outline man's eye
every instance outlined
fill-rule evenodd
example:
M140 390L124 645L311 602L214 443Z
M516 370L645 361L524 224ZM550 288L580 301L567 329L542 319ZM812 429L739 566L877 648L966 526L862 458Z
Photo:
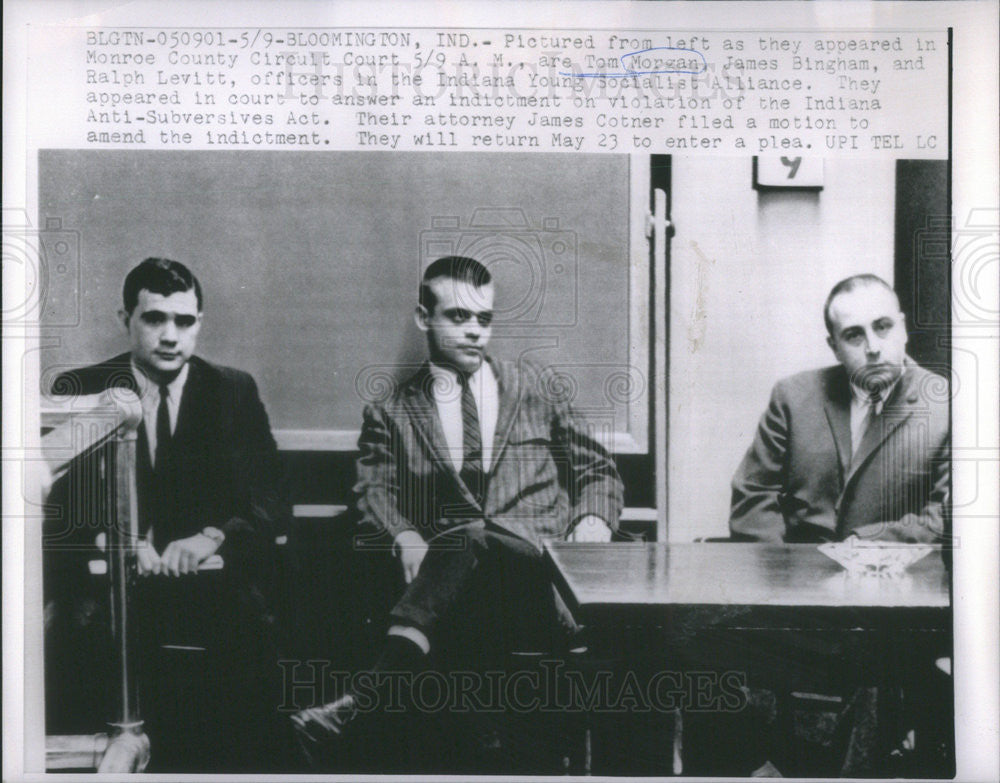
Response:
M893 322L889 320L885 320L876 322L874 329L877 334L882 335L890 331L893 326Z
M860 343L862 339L862 334L859 332L848 332L843 337L844 341L852 345L856 345Z
M147 312L142 314L141 318L143 322L152 325L158 325L165 322L165 314L158 312Z
M478 322L481 327L485 328L491 325L493 318L493 313L489 312L485 312L477 314L477 318Z
M190 328L195 324L196 320L195 316L184 315L176 317L175 322L178 327L183 328Z
M457 324L465 323L472 315L470 311L462 309L456 309L448 312L448 316L451 321Z

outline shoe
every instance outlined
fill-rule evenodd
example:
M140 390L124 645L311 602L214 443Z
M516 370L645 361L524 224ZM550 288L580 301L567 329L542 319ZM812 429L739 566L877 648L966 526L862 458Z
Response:
M571 656L581 656L587 653L591 645L591 636L590 629L586 626L576 624L569 632L567 636L566 645L567 652Z
M310 765L314 765L321 751L342 736L345 729L358 713L358 709L354 696L348 693L334 701L324 705L302 710L290 716L299 746Z

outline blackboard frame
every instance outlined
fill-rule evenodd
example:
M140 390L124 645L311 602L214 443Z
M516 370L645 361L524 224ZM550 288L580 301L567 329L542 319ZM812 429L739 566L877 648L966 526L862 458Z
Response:
M350 187L366 188L369 194L354 216L301 196L288 182L324 161L324 153L240 153L44 150L39 153L39 224L59 220L60 230L50 232L54 242L73 236L79 264L65 291L48 291L49 307L41 322L54 339L42 351L42 387L53 371L101 360L125 348L113 316L123 273L145 255L166 255L188 262L206 284L206 327L198 344L204 358L250 370L257 379L282 451L354 451L359 431L341 421L330 427L327 407L313 402L304 406L310 426L289 425L274 397L301 379L286 376L270 377L260 369L258 334L288 333L296 307L268 307L267 297L284 298L282 270L262 269L253 262L256 242L281 246L272 235L276 229L289 232L288 263L316 264L330 250L321 239L324 218L367 219L369 233L375 221L415 220L400 208L415 209L389 180L392 169L386 162L400 161L424 179L445 181L457 171L504 169L499 175L514 182L505 201L485 195L451 226L420 218L420 263L400 267L410 279L387 307L398 311L386 331L407 333L398 351L372 351L363 371L384 363L404 372L423 360L421 337L407 325L420 270L439 250L429 239L453 229L456 236L476 238L477 216L504 207L509 215L495 220L512 242L510 214L521 212L526 234L547 250L560 241L560 229L580 229L596 216L615 227L606 238L599 227L579 232L581 266L598 258L617 281L604 292L599 277L579 283L601 306L575 304L570 321L546 321L552 334L537 336L538 312L527 312L523 325L515 319L504 326L508 359L540 350L543 365L554 374L579 372L582 392L575 406L593 423L600 438L618 454L650 454L650 395L656 379L650 378L651 273L647 239L649 156L594 156L558 153L495 156L469 152L456 167L455 154L409 153L408 157L353 153L352 164L362 159L374 175ZM249 211L234 187L245 181L267 188ZM258 303L261 332L241 325L243 304ZM272 197L277 211L294 226L287 228L274 220L257 225L251 215L266 216ZM307 298L301 308L315 313L325 300L300 282ZM607 173L608 161L614 161L617 184L595 177L593 166ZM433 216L449 211L435 204L423 210ZM279 203L281 198L298 198L294 206ZM366 340L362 329L348 339ZM360 403L356 413L348 418L360 424ZM627 259L627 272L622 276L620 262ZM616 342L602 338L610 329ZM359 371L353 387L364 384ZM343 368L352 375L360 364Z

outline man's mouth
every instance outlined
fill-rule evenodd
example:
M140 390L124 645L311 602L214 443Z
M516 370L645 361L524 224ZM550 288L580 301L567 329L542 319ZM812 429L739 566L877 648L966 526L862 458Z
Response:
M178 358L181 355L177 352L156 351L155 355L162 360L167 361L172 361Z
M895 366L887 362L882 361L864 365L856 371L854 382L863 388L886 386L888 383L897 373Z

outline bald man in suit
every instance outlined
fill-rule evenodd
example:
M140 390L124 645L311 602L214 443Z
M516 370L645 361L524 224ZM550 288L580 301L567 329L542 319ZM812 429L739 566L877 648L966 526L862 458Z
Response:
M770 542L838 541L853 535L862 539L907 542L938 542L946 535L950 480L950 423L946 380L922 368L906 356L906 326L895 294L889 285L874 275L857 275L841 282L831 290L825 309L829 345L840 363L833 367L802 373L777 383L752 444L733 478L730 529L735 539Z
M730 528L734 540L773 543L816 543L849 539L905 543L944 542L949 534L950 460L950 422L946 380L918 366L906 355L907 331L896 293L882 278L864 273L840 281L829 293L824 309L828 343L839 364L798 374L776 383L753 442L733 477ZM752 710L743 721L743 731L766 733L762 744L743 743L744 753L758 765L769 752L771 759L758 770L767 770L775 760L781 773L796 775L883 776L888 759L878 756L872 746L878 699L876 689L858 687L857 673L842 674L871 654L862 639L802 632L759 643L758 659L776 661L773 671L751 682L753 698L763 703L777 693L784 712L791 700L787 686L794 681L800 690L822 692L812 710L827 710L832 737L844 735L848 744L821 763L824 753L790 751L797 739L770 727ZM712 774L747 774L750 768L717 770ZM710 745L718 740L718 727L712 726ZM928 661L943 652L925 651Z

